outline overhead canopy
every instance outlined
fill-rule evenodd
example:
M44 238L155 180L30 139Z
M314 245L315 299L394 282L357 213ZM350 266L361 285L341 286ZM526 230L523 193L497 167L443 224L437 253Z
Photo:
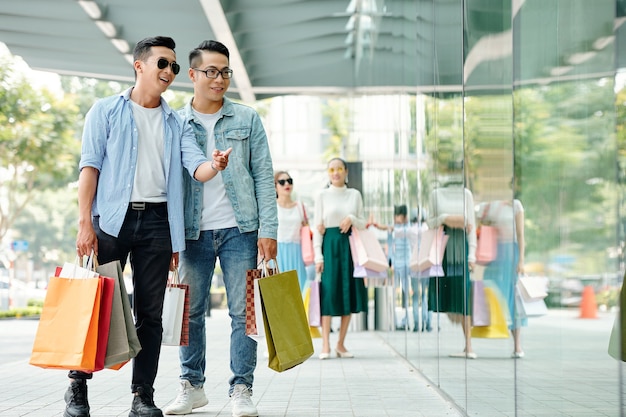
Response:
M462 85L510 84L510 74L502 73L502 65L489 65L500 59L512 64L515 57L521 63L515 73L518 79L539 82L561 77L600 73L606 70L606 60L613 60L612 29L622 24L605 18L616 11L613 0L574 2L585 12L570 15L587 16L584 22L570 20L566 1L514 0L510 10L491 0L465 1L467 11L463 12L463 2L456 0L232 0L106 0L86 1L64 0L0 1L0 41L5 43L13 54L21 56L32 68L46 71L130 82L134 79L131 63L134 44L146 36L164 35L174 37L179 62L187 69L189 51L204 39L217 39L229 46L234 77L230 93L246 101L284 94L344 94L434 91L461 91ZM514 35L517 25L538 25L556 20L561 24L553 29L563 36L520 39ZM192 89L183 70L174 83L175 88ZM543 48L562 51L562 58L554 60L555 53L538 54ZM578 55L592 52L598 56L585 60ZM513 57L513 50L526 51L523 56ZM581 63L571 63L573 55ZM601 46L599 39L609 43ZM467 30L464 37L463 22Z

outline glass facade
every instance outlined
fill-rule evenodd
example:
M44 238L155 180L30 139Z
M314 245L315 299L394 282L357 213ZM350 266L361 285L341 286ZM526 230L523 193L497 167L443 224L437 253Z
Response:
M318 163L310 163L310 152L339 154L362 166L362 190L368 214L378 223L393 224L393 206L407 204L410 219L422 238L427 230L443 225L448 239L442 270L430 268L404 279L396 272L394 284L371 289L374 316L368 324L469 416L624 416L623 363L609 356L609 337L618 315L624 263L624 178L626 170L624 128L626 97L624 90L624 2L612 0L423 1L412 2L406 16L397 31L418 30L415 66L390 62L390 67L407 73L406 79L419 79L414 92L400 95L362 95L339 99L309 99L322 101L322 124L310 127L321 140L320 149L310 149L310 142L302 137L301 159L286 161L276 158L277 165L298 166L303 184L296 188L305 199L326 180ZM520 276L545 286L547 312L534 314L518 293ZM496 256L475 261L477 244L487 242L487 226L496 230ZM272 131L273 146L291 146L278 125ZM386 75L368 71L366 59L360 65L361 76L372 80ZM491 327L474 326L485 304ZM386 2L390 13L396 13L399 2ZM275 101L288 108L289 97Z

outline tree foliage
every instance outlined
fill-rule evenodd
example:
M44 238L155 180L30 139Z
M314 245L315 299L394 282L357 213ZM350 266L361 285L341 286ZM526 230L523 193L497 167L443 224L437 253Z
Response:
M39 190L63 187L75 176L80 144L76 139L74 129L78 108L69 97L58 97L46 89L36 90L18 68L15 58L8 56L0 58L0 144L0 240L4 237L27 204L31 203Z

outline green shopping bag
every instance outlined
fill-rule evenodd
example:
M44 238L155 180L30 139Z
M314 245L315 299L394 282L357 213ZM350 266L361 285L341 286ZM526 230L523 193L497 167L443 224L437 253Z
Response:
M265 277L258 280L261 295L264 324L269 357L268 367L278 372L282 372L300 364L313 355L314 351L308 323L296 271L293 270Z

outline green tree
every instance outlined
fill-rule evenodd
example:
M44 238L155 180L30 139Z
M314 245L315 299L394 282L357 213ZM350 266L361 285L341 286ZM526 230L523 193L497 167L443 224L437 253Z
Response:
M0 58L0 78L2 85L0 91L0 240L4 237L28 204L33 202L39 190L65 187L76 175L77 160L80 146L74 135L74 128L78 109L71 99L67 97L59 98L46 89L36 90L27 79L18 69L16 58L5 56Z

